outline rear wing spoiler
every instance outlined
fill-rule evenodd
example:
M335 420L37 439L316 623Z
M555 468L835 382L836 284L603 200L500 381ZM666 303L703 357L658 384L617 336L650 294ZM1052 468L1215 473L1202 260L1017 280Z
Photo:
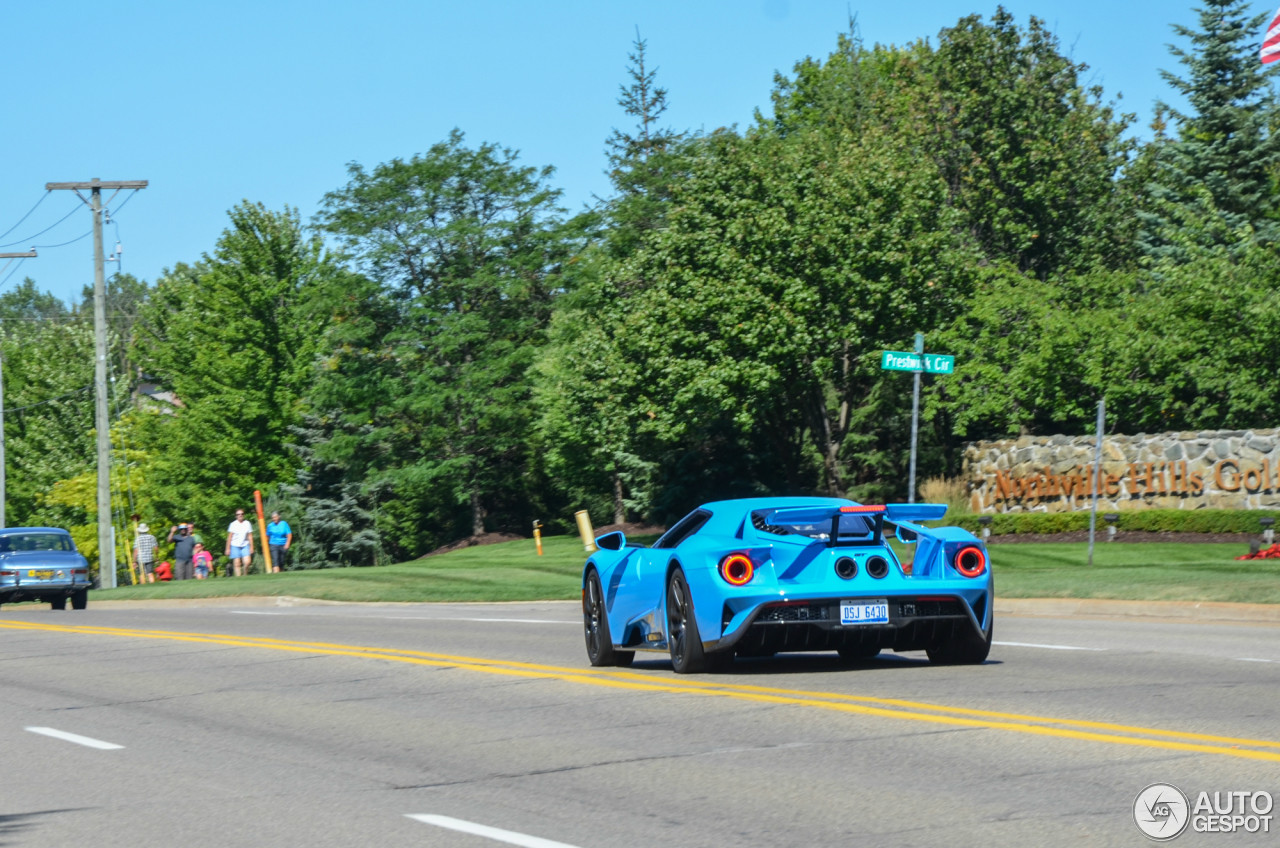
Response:
M945 514L948 508L946 504L911 503L903 503L901 504L889 504L885 507L887 520L895 523L904 521L913 522L936 520L941 519Z
M819 507L809 506L785 507L774 511L773 516L782 516L817 512L830 514L821 520L830 520L830 531L827 535L827 547L881 544L885 521L895 524L903 522L936 520L943 516L948 508L945 504L912 504L869 505L853 504L843 506ZM850 514L859 515L870 521L872 530L869 536L862 536L856 539L840 535L840 518Z

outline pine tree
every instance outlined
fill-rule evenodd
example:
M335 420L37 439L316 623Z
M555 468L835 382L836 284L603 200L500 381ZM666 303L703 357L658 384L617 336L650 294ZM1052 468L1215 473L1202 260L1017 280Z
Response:
M657 70L646 62L647 42L637 34L627 71L630 85L620 85L618 104L636 123L630 131L624 132L615 128L607 141L610 179L618 194L605 205L611 225L608 241L609 253L615 257L628 257L636 251L647 233L661 226L675 184L683 172L680 153L689 136L660 125L659 121L668 108L666 89L657 85Z
M1170 51L1186 69L1186 77L1162 69L1162 77L1190 103L1186 113L1161 103L1157 108L1173 122L1173 134L1155 141L1155 178L1148 190L1148 208L1144 215L1143 250L1149 257L1178 260L1186 257L1188 242L1207 248L1214 245L1241 246L1251 241L1268 242L1276 238L1277 199L1272 187L1272 175L1280 159L1280 139L1268 129L1275 105L1268 79L1259 62L1256 35L1267 16L1249 14L1248 0L1204 0L1198 8L1199 29L1174 24L1174 32L1191 42L1188 50L1170 45Z

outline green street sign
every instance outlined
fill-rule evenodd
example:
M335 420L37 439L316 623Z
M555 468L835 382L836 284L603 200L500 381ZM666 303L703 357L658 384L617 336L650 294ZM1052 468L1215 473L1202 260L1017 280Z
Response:
M930 353L919 353L884 350L882 354L882 370L906 371L917 372L921 371L933 374L954 374L954 356Z

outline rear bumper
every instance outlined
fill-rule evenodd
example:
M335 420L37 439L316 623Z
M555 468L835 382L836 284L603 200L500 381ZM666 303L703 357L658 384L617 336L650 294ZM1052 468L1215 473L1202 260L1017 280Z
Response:
M840 624L839 601L830 599L765 603L755 609L745 623L721 639L704 642L706 651L779 652L874 648L898 651L919 650L973 633L983 634L983 621L989 615L990 597L985 594L973 605L960 596L905 596L888 598L889 620L888 624L844 625ZM724 623L732 616L726 607Z
M91 583L50 582L44 583L0 584L0 604L28 601L37 601L62 597L70 597L78 592L90 589Z

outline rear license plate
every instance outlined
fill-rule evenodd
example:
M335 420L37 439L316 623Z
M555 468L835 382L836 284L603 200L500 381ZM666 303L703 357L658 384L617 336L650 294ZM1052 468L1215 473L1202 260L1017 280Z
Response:
M28 572L28 576L33 579L42 580L47 580L52 578L54 573L52 570L32 570Z
M840 604L841 624L845 625L874 624L883 624L889 622L887 599L877 599L869 601L861 600L856 601L842 600Z

